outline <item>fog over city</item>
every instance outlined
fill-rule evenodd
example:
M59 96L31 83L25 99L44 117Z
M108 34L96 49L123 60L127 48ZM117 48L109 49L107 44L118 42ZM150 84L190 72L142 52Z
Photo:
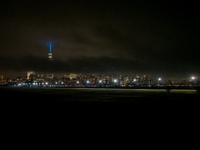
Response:
M1 17L0 30L0 39L1 43L0 54L0 74L9 77L24 76L28 70L32 70L40 72L56 73L60 72L75 73L114 73L137 74L148 74L154 76L164 76L169 79L180 78L186 78L192 75L198 76L200 73L198 69L200 63L199 54L199 28L198 9L195 2L191 3L175 1L123 1L119 2L103 1L83 1L77 1L57 2L32 1L6 2L0 6ZM52 43L53 62L49 63L48 58L49 44Z

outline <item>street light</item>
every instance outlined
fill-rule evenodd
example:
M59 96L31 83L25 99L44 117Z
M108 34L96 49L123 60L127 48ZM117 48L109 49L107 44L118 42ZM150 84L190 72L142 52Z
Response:
M193 76L191 78L191 86L194 87L196 83L195 84L196 80L195 81L196 77L194 76Z
M87 80L87 83L89 83L89 80Z
M159 76L158 80L158 84L157 84L159 88L161 86L161 82L160 81L162 80Z
M115 87L117 83L117 79L112 80L114 81L114 87Z

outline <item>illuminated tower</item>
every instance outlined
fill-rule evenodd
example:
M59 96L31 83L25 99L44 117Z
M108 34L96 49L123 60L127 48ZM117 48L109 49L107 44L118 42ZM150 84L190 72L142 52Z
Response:
M52 56L51 45L50 43L50 50L48 54L48 58L49 60L53 60Z

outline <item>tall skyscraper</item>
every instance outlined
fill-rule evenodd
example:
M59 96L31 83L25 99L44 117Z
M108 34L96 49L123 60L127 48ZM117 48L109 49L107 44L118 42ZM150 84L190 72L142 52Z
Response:
M49 60L53 60L52 56L51 45L50 43L50 50L48 54L48 58Z

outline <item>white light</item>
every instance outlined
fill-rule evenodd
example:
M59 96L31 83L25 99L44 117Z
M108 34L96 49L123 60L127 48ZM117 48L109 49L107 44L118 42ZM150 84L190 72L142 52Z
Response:
M161 81L161 78L158 78L159 81Z
M194 76L190 78L193 80L196 78Z
M57 84L57 82L54 83Z
M116 78L115 80L114 78L114 82L117 82Z
M137 79L132 80L135 82L136 80Z
M48 85L48 82L44 83L47 85Z
M99 80L99 83L103 82L101 81L103 80Z
M32 84L35 85L35 83Z
M89 80L86 82L89 83Z
M77 81L77 84L79 84L79 81Z
M61 82L62 85L64 82Z

